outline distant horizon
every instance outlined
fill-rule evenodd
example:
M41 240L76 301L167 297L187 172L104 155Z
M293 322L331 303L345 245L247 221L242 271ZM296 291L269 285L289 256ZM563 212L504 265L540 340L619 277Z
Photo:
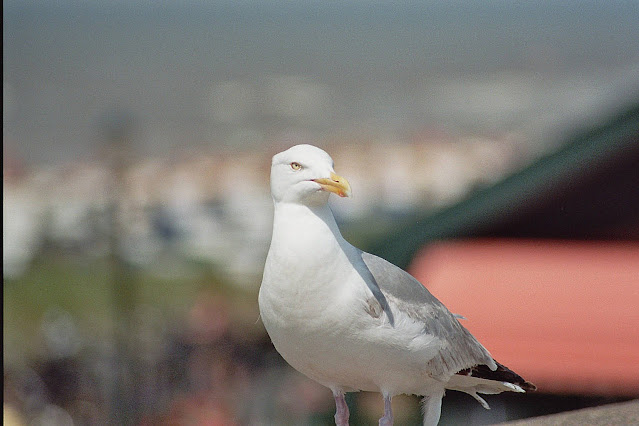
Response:
M89 156L101 139L99 123L114 108L132 112L141 128L140 149L146 154L217 141L231 145L241 135L252 134L257 145L270 132L296 130L320 136L371 123L391 131L439 125L531 131L585 114L598 103L606 106L639 94L639 8L623 2L547 2L537 3L410 2L386 3L354 0L339 4L314 1L213 2L194 1L159 5L140 1L102 3L95 1L58 3L4 1L3 54L4 136L27 163L56 163ZM231 98L250 108L229 122L220 121L210 103L221 87L233 89ZM273 97L285 96L290 84L295 91L283 110L270 108ZM307 112L287 111L303 101L310 95ZM224 108L223 99L214 99L217 108Z

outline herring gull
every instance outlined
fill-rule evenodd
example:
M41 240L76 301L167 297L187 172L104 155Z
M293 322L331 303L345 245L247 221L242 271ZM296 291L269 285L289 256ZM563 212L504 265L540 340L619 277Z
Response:
M384 400L384 413L378 424L393 425L391 400L394 395L411 394L423 396L424 425L436 425L440 417L442 397L447 389L469 393L487 409L488 405L479 394L496 394L504 391L521 392L535 389L534 385L496 361L447 308L410 274L381 258L362 251L348 243L341 235L328 202L330 193L343 197L350 197L351 190L348 181L335 173L332 159L325 151L311 145L297 145L272 157L271 190L274 203L273 233L259 293L259 306L261 318L276 349L291 366L332 391L336 405L335 423L339 426L348 425L349 411L345 399L345 392L360 391L380 392Z

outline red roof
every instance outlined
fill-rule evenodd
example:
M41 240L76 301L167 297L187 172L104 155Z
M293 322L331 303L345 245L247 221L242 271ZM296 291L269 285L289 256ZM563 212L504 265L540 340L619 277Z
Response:
M484 345L496 359L538 386L541 392L560 392L582 394L639 395L639 243L496 240L437 243L424 249L415 259L410 272L453 312L467 317L462 322Z

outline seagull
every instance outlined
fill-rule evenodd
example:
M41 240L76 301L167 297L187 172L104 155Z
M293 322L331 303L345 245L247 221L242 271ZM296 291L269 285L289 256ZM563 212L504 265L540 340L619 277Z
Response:
M504 391L523 392L536 389L534 385L493 359L489 352L460 323L461 316L453 314L419 282L407 272L383 259L354 247L343 238L328 203L330 194L348 198L352 191L347 180L335 173L333 160L324 150L303 143L273 156L270 182L274 208L273 231L258 297L260 316L275 348L293 368L331 390L336 404L336 426L348 426L349 411L345 398L346 392L369 391L382 393L385 411L379 422L380 426L393 425L391 402L394 395L409 394L423 396L423 425L435 425L439 422L442 399L446 390L460 391L472 395L485 409L490 407L479 394L496 394Z

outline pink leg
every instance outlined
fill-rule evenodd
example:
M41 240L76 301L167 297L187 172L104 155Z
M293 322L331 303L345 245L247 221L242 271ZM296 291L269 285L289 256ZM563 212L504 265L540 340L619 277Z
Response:
M345 400L344 392L334 392L334 397L336 405L336 411L335 418L336 426L349 426L349 411L348 406Z
M393 417L391 403L392 396L388 395L384 395L384 415L379 421L379 426L392 426L393 424Z

